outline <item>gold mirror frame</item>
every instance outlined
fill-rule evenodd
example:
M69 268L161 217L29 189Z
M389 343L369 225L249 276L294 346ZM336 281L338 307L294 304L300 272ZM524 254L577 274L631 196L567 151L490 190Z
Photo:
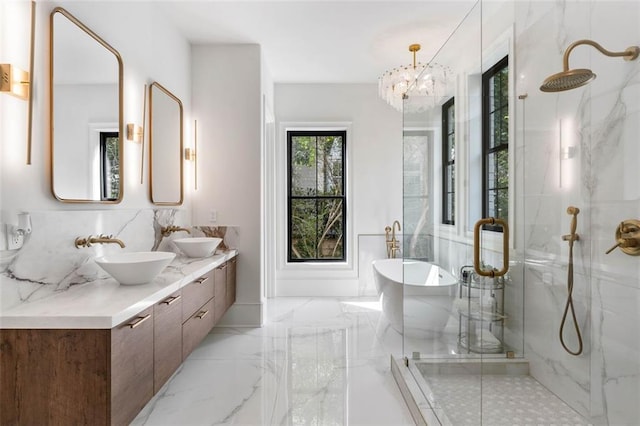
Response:
M50 84L49 91L49 118L50 122L49 127L50 149L50 169L51 189L52 193L57 200L66 203L89 203L116 204L122 202L124 191L124 151L123 100L123 62L119 52L110 45L94 32L66 10L61 7L55 7L50 14L50 25L49 50L50 54L49 75L49 80ZM118 130L119 168L120 184L118 190L118 197L113 200L69 199L62 198L56 194L54 182L55 159L54 142L54 33L54 18L57 13L61 14L114 55L118 63Z
M150 85L149 94L149 126L148 130L149 138L149 182L150 200L154 205L171 206L175 206L182 205L184 197L184 187L183 168L184 168L182 155L183 151L183 105L180 99L159 83L155 81ZM153 185L154 161L153 163L154 140L154 118L153 111L154 107L153 100L153 94L155 89L159 90L177 103L179 110L179 149L177 157L179 164L179 177L180 181L179 188L179 199L176 201L156 201L154 198Z

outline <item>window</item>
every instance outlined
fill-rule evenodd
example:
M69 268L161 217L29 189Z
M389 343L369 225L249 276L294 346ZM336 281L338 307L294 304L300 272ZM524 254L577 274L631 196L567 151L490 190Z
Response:
M100 144L101 200L114 200L118 199L120 191L120 178L119 151L119 132L100 132Z
M483 111L482 115L483 127L483 216L500 218L508 220L509 165L508 152L509 138L508 119L508 57L505 57L483 74L482 82L483 100ZM501 226L488 226L484 229L502 231Z
M430 236L430 224L433 217L433 193L431 186L434 179L433 169L434 171L433 148L435 137L432 129L404 129L403 134L403 213L404 256L413 258L433 259L433 240Z
M344 261L346 249L345 239L346 231L345 163L346 131L287 131L288 154L288 262L321 261Z
M442 224L455 225L455 110L454 98L452 98L442 105Z

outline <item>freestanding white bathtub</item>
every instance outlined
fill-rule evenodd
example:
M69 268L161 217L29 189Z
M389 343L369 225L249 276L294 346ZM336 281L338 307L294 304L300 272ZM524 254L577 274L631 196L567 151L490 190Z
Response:
M377 290L382 300L382 308L384 314L394 329L405 334L417 334L425 336L441 334L450 317L457 288L458 280L447 271L434 264L422 261L397 259L382 259L373 261L374 277Z

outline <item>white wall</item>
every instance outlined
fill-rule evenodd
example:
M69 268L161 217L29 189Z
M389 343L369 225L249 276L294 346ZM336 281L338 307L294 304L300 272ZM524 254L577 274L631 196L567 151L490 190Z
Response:
M275 291L277 295L358 295L358 236L365 234L384 234L384 227L396 220L402 220L402 116L377 96L377 84L275 84L275 108L277 127L275 168L277 173L276 186L277 201L275 211L268 212L278 218L275 235L278 240ZM347 181L348 201L347 209L351 214L351 222L346 225L353 241L348 248L351 265L286 265L286 218L286 172L286 126L313 126L313 124L347 126L349 130L347 137Z
M262 116L262 97L270 92L268 77L264 76L261 67L261 53L259 45L206 45L192 48L193 113L198 122L198 190L194 192L194 223L201 225L237 226L239 230L238 245L240 252L237 276L237 300L223 320L224 324L257 326L262 323L262 232L261 226L262 214L262 156L261 152ZM212 210L217 217L213 221L211 215ZM263 78L265 86L263 93Z
M191 136L189 107L191 103L190 46L186 40L150 2L93 2L50 1L37 3L35 50L35 71L32 77L34 94L32 165L26 166L26 102L3 95L0 99L2 111L2 125L0 130L1 202L4 215L11 221L11 212L23 210L105 209L141 208L150 207L148 183L148 161L145 157L144 182L140 183L141 145L125 141L124 157L124 199L120 204L113 206L94 204L63 204L55 200L50 190L49 107L49 14L56 5L63 7L99 35L121 54L124 64L124 122L143 123L143 86L156 79L180 98L185 106L185 136L188 140ZM0 62L15 63L22 68L28 69L29 2L10 1L0 4L2 29ZM181 209L190 210L189 191Z

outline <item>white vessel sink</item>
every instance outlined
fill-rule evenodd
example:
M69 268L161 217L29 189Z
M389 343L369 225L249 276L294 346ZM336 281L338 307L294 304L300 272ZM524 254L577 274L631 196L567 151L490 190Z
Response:
M126 285L135 285L149 283L176 257L175 253L165 252L124 252L126 253L111 254L94 259L95 262L121 284Z
M185 238L172 240L177 245L179 249L189 257L208 257L213 255L218 245L222 242L222 238L210 237L195 237L191 238Z

